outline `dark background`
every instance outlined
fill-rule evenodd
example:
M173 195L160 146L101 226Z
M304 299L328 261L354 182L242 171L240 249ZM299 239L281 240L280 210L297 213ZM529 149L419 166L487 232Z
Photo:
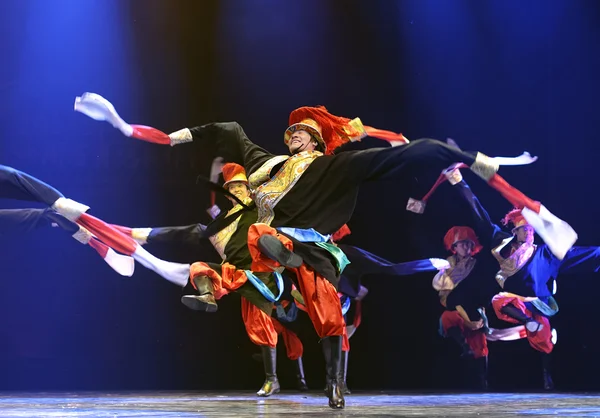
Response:
M133 226L165 226L207 221L208 193L194 185L195 176L210 171L210 159L191 146L163 147L126 138L108 124L96 122L72 110L74 97L88 90L108 98L127 122L151 125L168 132L213 121L238 121L252 140L274 152L286 153L282 140L289 112L298 106L324 104L334 114L361 118L367 124L404 133L409 139L453 137L464 150L481 150L489 155L515 156L526 150L540 157L534 165L501 169L502 176L570 223L579 234L579 245L598 244L598 95L600 91L600 7L595 0L466 1L236 0L209 1L179 0L11 0L0 3L0 162L39 177L72 198L92 206L92 213L110 222ZM261 365L252 361L251 354L257 351L244 333L238 296L222 298L218 314L209 315L188 311L179 301L180 289L138 265L133 278L120 278L90 250L54 228L20 237L0 236L0 389L258 389L263 380ZM465 387L469 382L468 365L458 358L459 349L436 334L441 308L431 287L431 274L396 279L370 277L365 281L371 292L364 303L363 325L352 339L348 383L351 389L441 389ZM467 223L463 204L446 184L434 195L424 216L405 212L406 198L423 196L439 173L431 173L419 179L365 185L350 227L354 231L347 241L395 261L446 255L441 240L449 226ZM559 280L560 312L551 323L560 331L553 362L555 382L561 390L598 390L599 340L597 333L598 275L581 275ZM498 391L541 388L540 357L524 341L490 344L490 383ZM324 381L324 367L317 338L304 317L305 365L309 386L320 390ZM511 206L479 179L466 173L467 180L497 222ZM148 248L159 257L182 262L217 258L209 244L199 248ZM280 349L279 374L284 387L292 388L294 369ZM28 207L28 203L2 201L2 207Z

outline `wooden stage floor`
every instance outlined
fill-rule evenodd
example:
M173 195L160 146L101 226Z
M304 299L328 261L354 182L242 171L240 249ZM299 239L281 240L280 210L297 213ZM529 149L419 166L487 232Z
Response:
M418 394L414 393L358 392L346 397L346 410L332 410L327 405L327 400L321 393L313 392L306 394L287 392L267 398L258 398L252 393L240 392L202 393L178 392L100 393L96 392L60 393L6 393L0 393L0 417L226 417L355 416L448 417L557 417L600 417L600 395L595 394L525 393L487 393L483 394L457 393Z

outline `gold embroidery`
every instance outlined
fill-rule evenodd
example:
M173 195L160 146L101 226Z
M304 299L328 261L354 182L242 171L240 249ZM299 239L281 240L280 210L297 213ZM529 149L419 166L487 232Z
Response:
M513 237L509 237L502 241L500 245L492 250L492 255L496 258L500 265L500 269L496 274L496 280L502 289L504 288L504 284L507 279L517 273L527 262L531 258L537 246L533 244L524 243L512 254L506 258L502 258L501 253L502 249L512 241Z
M474 257L470 257L464 258L457 262L457 257L453 255L447 258L451 268L438 272L435 277L432 284L435 290L442 291L450 291L458 286L472 271L477 261Z
M255 200L258 211L258 223L263 223L270 225L274 218L274 208L276 205L296 183L314 160L324 154L316 151L304 151L289 158L273 178L257 187L255 193Z
M433 288L438 291L440 302L443 306L446 306L447 298L450 293L470 274L474 267L477 260L472 257L464 258L457 262L457 255L453 255L447 258L451 268L438 272L435 276L432 283Z
M269 180L269 175L274 166L290 158L289 156L281 155L282 156L277 156L270 159L266 162L257 170L248 177L250 187L254 189Z
M214 235L208 238L215 249L219 254L224 261L226 258L225 249L231 237L236 230L242 215L241 214L238 218L229 225ZM238 204L228 211L227 216L235 213L241 210L242 206ZM244 204L249 204L252 200L249 198L244 200Z

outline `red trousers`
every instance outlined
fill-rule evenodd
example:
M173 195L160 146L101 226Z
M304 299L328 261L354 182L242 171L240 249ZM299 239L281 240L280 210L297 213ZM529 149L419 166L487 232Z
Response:
M467 343L473 352L475 358L487 357L488 353L487 341L484 333L480 330L471 330L464 325L464 320L457 311L444 311L441 318L442 327L445 333L450 328L455 327L459 327Z
M304 299L307 312L319 337L338 336L344 335L345 329L345 324L342 313L340 301L335 287L329 282L306 264L302 264L299 268L293 270L296 274L299 289ZM266 234L276 236L288 249L293 251L293 244L291 240L280 234L273 228L265 224L254 224L249 228L248 245L253 260L252 271L263 272L272 271L276 268L280 267L278 263L263 255L257 245L259 237Z
M303 347L302 343L296 334L286 329L275 319L265 313L242 297L242 316L246 331L250 339L254 344L262 346L276 347L278 340L278 334L282 334L286 348L287 356L292 360L296 360L303 355ZM202 262L195 262L190 269L190 276L192 279L200 275L204 275L209 277L213 285L215 298L218 299L232 291L234 291L248 281L244 271L236 269L236 267L228 263L221 264L221 272L217 272L207 264Z
M190 270L190 281L195 289L193 278L204 275L210 278L214 288L214 295L217 300L223 296L237 289L247 282L247 277L244 271L236 269L236 267L228 263L221 264L221 271L219 272L213 269L207 264L203 262L196 262L191 265Z
M513 305L526 315L532 318L543 325L543 329L534 333L526 330L528 341L531 347L538 351L546 353L551 353L553 349L551 328L549 320L544 316L534 313L527 309L522 297L506 293L501 293L494 296L492 300L492 304L495 312L498 318L507 322L514 323L521 323L515 319L508 316L501 312L501 308L509 304Z
M282 334L286 349L287 357L291 360L296 360L303 355L303 345L298 336L294 333L284 327L280 322L268 315L251 303L242 297L242 317L248 336L253 343L260 346L276 347L278 340L278 334Z
M349 339L346 326L343 330L342 341L342 351L347 352L348 352L350 348L349 343ZM296 304L298 308L299 309L305 312L307 312L307 310L305 306L301 304L297 301L295 301Z

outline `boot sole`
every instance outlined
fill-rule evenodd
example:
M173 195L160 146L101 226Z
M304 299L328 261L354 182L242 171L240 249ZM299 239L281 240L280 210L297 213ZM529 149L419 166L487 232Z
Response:
M192 295L185 295L181 297L181 302L188 308L192 310L198 311L202 311L212 313L216 312L218 309L218 305L207 303L198 299Z
M264 255L271 259L288 268L298 268L303 264L303 260L301 257L289 250L276 238L269 235L266 235L258 239L258 247Z
M270 393L263 392L262 394L259 390L259 392L257 392L257 396L262 397L268 397L275 394L280 393L280 387L278 387L275 389Z
M345 407L345 402L342 402L338 404L336 404L329 402L329 407L333 409L344 409Z

